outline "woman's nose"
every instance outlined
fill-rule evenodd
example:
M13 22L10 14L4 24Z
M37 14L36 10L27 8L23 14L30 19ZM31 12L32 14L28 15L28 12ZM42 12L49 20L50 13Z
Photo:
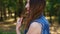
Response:
M29 4L26 4L25 8L29 8Z

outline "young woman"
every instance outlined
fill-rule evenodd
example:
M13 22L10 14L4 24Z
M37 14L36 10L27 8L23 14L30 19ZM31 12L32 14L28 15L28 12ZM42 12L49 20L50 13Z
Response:
M24 34L49 34L50 33L49 30L49 24L44 15L43 14L44 9L46 4L46 1L44 0L27 0L26 7L25 5L26 10L25 14L27 14L26 20L24 21L25 25ZM21 25L23 21L23 18L25 17L19 17L21 18L17 20L16 31L17 34L21 34L19 28L20 30Z

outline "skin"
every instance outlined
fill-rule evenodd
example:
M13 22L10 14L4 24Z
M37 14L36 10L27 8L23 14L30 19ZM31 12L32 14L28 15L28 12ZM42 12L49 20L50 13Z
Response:
M19 18L17 20L16 29L16 33L18 34L22 34L20 32L20 28L23 18L23 17Z
M28 32L25 34L41 34L42 29L42 25L40 23L34 22L30 25ZM20 17L20 19L17 19L16 29L16 33L18 34L22 34L20 32L21 21L22 23L23 17ZM30 5L29 2L31 0L27 0L27 3L25 7L27 9L27 13L29 13L30 8L29 10ZM18 21L19 21L19 22L18 23Z
M42 25L36 22L33 22L30 26L28 31L27 34L41 34L42 29Z

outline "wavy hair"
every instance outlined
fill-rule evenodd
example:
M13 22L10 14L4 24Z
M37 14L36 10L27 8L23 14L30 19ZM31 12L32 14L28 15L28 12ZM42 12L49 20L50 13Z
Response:
M37 18L41 16L44 10L46 3L46 1L44 0L30 0L29 4L30 2L30 13L28 14L27 15L25 10L22 14L27 16L23 16L26 17L24 23L25 25L25 29L28 29L31 22L32 21Z

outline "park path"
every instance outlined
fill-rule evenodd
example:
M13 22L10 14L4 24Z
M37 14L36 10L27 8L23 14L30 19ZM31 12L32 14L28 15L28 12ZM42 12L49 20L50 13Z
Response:
M16 23L12 23L14 24L0 24L0 32L11 32L15 31L16 27ZM60 25L56 24L52 24L54 25L50 25L50 33L53 34L60 34Z

